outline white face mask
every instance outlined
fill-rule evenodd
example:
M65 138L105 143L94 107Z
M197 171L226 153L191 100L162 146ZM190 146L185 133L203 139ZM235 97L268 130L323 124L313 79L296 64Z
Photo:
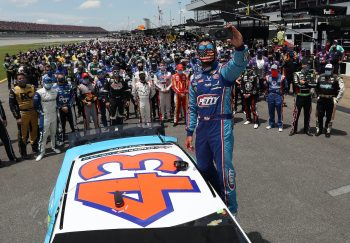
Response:
M48 90L52 88L53 84L51 83L46 83L48 84L44 84L44 88Z
M332 70L325 70L325 75L329 76L332 75Z

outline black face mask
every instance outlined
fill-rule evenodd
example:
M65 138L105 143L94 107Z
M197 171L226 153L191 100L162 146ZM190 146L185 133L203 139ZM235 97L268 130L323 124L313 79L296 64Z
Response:
M65 78L58 78L57 80L59 84L64 84L65 82Z
M262 54L257 54L257 59L261 60L262 58Z

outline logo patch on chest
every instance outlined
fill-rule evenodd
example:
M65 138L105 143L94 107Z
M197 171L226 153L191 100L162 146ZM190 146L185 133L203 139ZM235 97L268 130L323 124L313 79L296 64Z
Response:
M197 97L197 102L198 106L202 108L204 107L208 107L214 105L216 105L218 101L220 96L216 95L211 95L205 94L207 95L201 95Z

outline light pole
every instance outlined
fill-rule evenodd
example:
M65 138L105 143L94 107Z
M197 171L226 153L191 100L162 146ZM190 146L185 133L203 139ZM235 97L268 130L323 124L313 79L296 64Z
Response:
M182 14L181 5L181 1L178 2L179 6L180 15L179 24L180 26L181 24Z

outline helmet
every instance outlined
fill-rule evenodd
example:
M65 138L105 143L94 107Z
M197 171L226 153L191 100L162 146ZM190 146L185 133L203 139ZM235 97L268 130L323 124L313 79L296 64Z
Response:
M45 75L42 80L43 82L43 84L44 88L48 90L51 89L55 81L49 76L47 75Z

